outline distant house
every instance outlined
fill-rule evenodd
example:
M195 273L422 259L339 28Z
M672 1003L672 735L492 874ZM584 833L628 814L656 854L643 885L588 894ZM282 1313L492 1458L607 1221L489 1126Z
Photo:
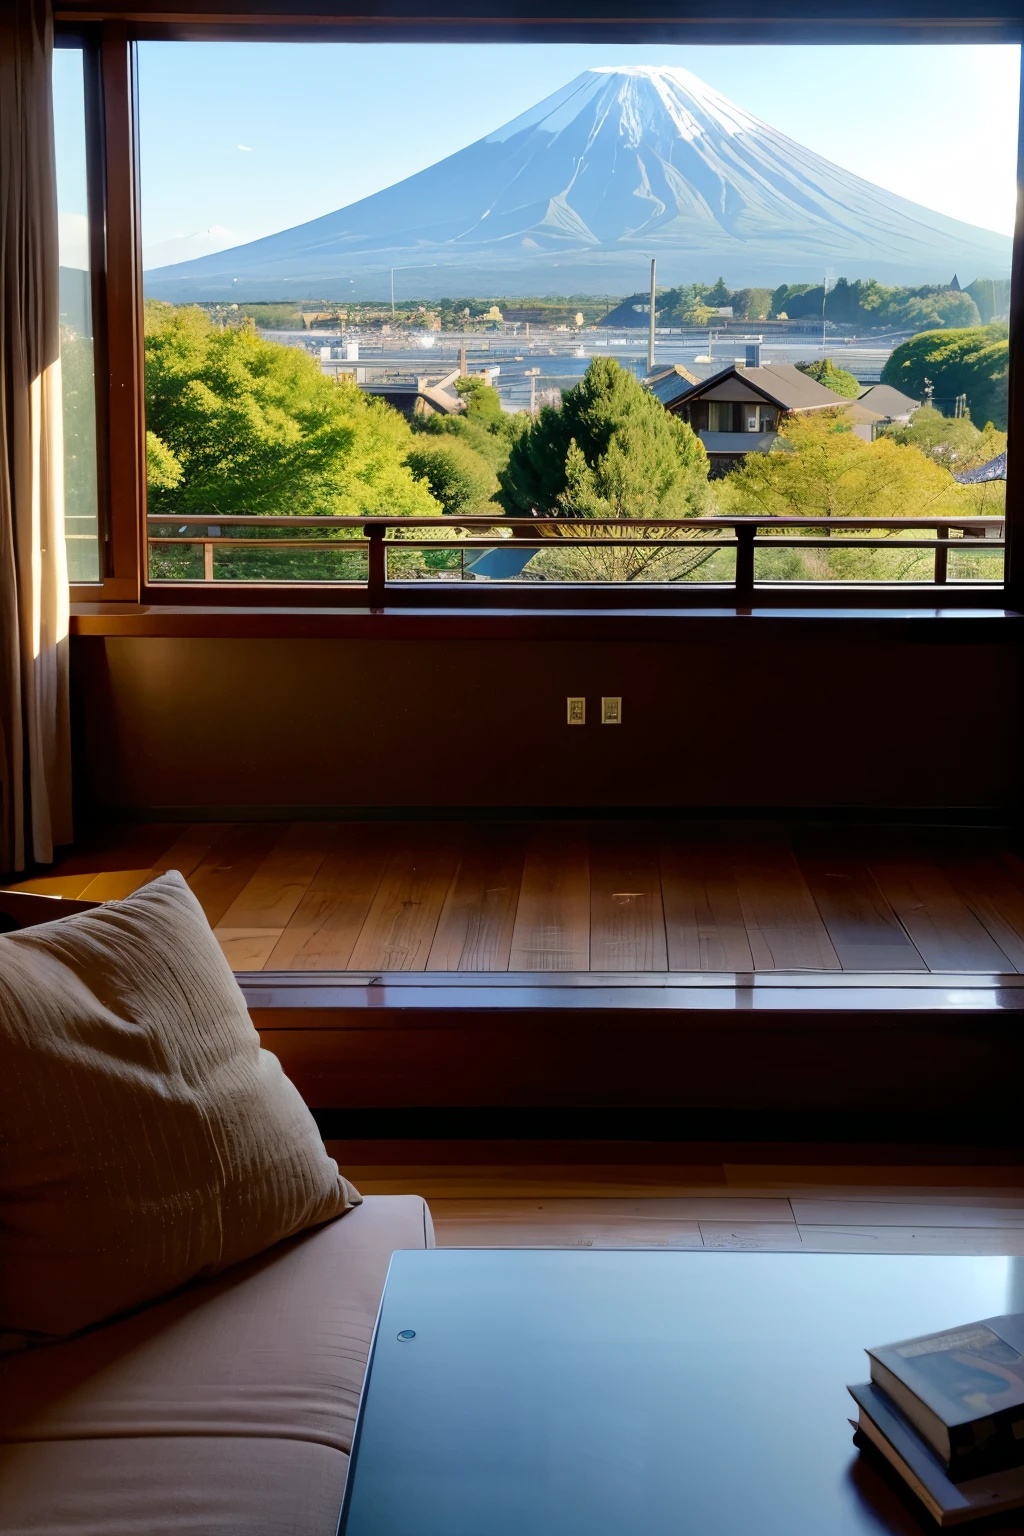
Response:
M876 413L818 384L793 365L771 364L750 367L734 364L707 379L691 382L692 377L679 368L651 376L646 385L670 413L680 416L696 430L709 456L712 478L726 473L751 452L767 452L776 444L780 420L792 414L839 407L849 407L858 420L854 430L870 439L874 422L880 419Z
M912 399L890 385L878 384L863 389L858 398L857 404L876 414L886 423L906 424L920 405L921 401Z

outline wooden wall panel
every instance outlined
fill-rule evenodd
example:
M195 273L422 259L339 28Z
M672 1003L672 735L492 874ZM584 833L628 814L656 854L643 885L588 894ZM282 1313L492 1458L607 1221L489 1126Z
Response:
M253 1010L263 1045L274 1053L312 1108L615 1108L679 1110L678 1138L690 1135L685 1113L859 1115L889 1111L916 1123L928 1115L963 1114L963 1081L990 1077L993 1058L1007 1065L984 1108L1004 1117L1016 1111L1016 1086L1024 1060L1018 1016L978 1026L978 1013L957 1018L935 1012L912 1017L810 1010L764 1017L697 1010L578 1009L566 1014L535 1003L521 1010L419 1009L338 1010L334 1024L318 1026L312 1009L283 1018L272 1010Z
M354 807L949 807L1010 808L1019 796L1020 662L1013 644L885 643L837 620L809 632L798 623L766 645L755 629L683 619L678 641L240 639L76 637L73 643L78 795L86 809L229 812ZM623 696L623 725L601 727L598 704L602 694ZM585 727L567 727L565 697L581 693L592 702ZM956 712L968 698L975 727L960 729Z

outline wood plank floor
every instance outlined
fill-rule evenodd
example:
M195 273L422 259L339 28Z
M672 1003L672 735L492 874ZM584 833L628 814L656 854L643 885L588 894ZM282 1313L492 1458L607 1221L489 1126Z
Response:
M1020 1258L1020 1302L1024 1307L1024 1169L1019 1165L915 1163L912 1149L887 1149L894 1162L856 1163L848 1159L813 1163L814 1155L829 1159L829 1149L773 1150L781 1161L704 1163L707 1149L679 1146L553 1144L391 1143L328 1141L328 1150L364 1194L419 1193L430 1203L438 1246L789 1250L809 1252L1003 1254ZM748 1156L740 1148L725 1156Z
M177 868L188 879L236 970L536 972L803 971L984 973L1024 971L1024 867L1006 838L990 830L610 820L554 822L497 822L145 824L96 833L51 870L11 884L8 888L102 901L123 897L165 869Z

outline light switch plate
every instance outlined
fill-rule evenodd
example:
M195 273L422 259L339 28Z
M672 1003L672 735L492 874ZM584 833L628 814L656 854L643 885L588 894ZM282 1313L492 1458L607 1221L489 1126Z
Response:
M622 724L622 697L602 697L601 704L601 718L602 724Z
M585 725L586 702L584 697L567 697L567 724L572 725Z

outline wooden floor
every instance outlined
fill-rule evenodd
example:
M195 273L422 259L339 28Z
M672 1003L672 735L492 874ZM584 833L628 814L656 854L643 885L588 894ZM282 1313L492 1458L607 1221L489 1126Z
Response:
M152 824L114 829L87 839L57 867L11 887L98 901L123 897L164 869L185 873L235 967L244 970L679 971L1024 972L1024 866L1006 840L991 831L735 824L537 823ZM697 1144L328 1141L330 1151L363 1193L420 1193L429 1201L441 1246L512 1246L771 1249L828 1252L1003 1254L1024 1258L1024 1157L1011 1149L1019 1127L1006 1123L995 1130L1009 1150L911 1147L703 1146Z
M439 1246L739 1249L838 1252L992 1254L1024 1256L1024 1170L1018 1162L921 1163L919 1149L842 1148L760 1148L753 1163L742 1146L727 1150L723 1162L706 1161L707 1149L680 1146L552 1144L387 1143L328 1141L328 1150L365 1194L420 1193L429 1201Z
M999 834L982 829L841 828L783 824L611 821L462 822L145 824L96 835L52 870L9 887L100 901L123 897L161 871L177 868L187 877L236 970L680 972L705 971L1024 972L1024 864Z

